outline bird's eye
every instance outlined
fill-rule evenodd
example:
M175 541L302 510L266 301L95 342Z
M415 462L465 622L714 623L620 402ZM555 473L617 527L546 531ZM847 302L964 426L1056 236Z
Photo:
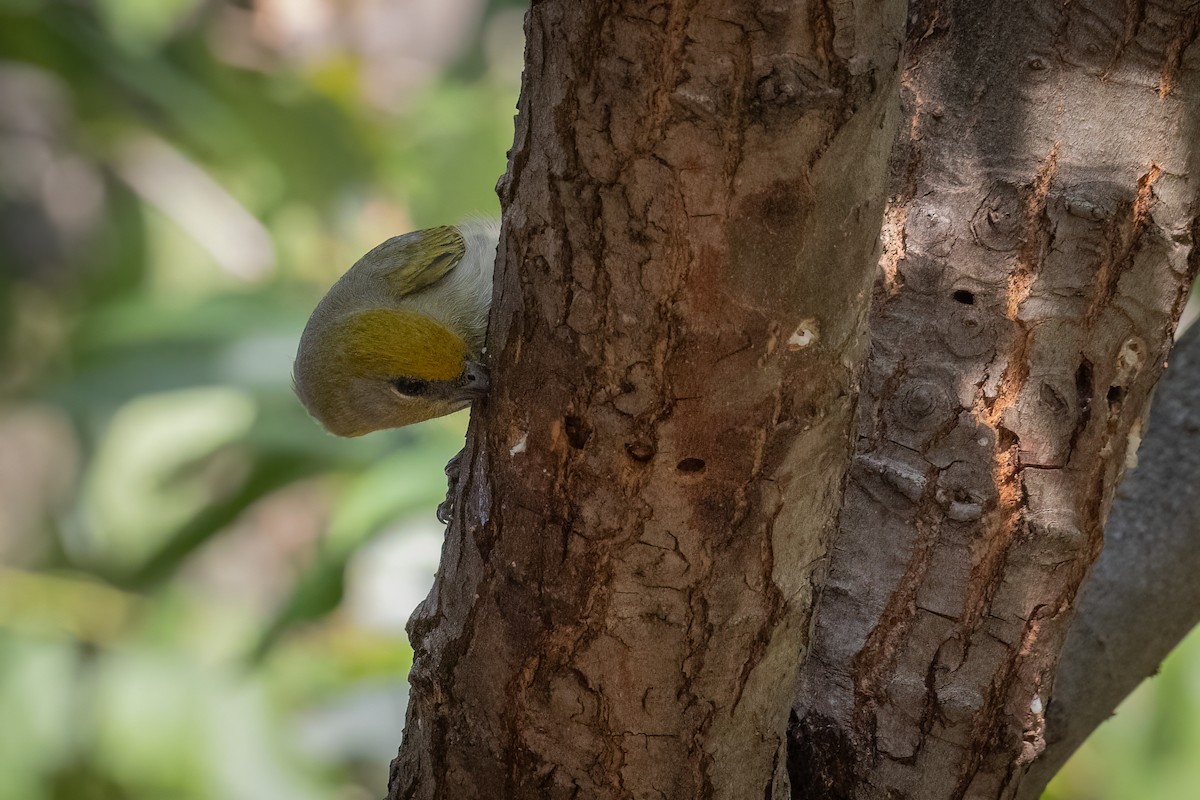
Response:
M401 394L412 397L418 397L423 395L429 388L429 382L423 380L412 378L396 378L391 381L392 386Z

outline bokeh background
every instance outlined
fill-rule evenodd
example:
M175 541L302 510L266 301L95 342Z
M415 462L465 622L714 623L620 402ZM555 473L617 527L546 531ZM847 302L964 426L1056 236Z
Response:
M290 393L290 366L299 331L322 291L361 254L390 234L499 211L493 187L504 168L521 68L523 2L513 0L0 0L0 800L356 800L380 797L402 728L411 653L403 629L408 613L427 593L442 540L433 512L445 489L442 466L461 446L466 414L352 441L327 436L308 418ZM1052 788L1053 798L1200 798L1200 640L1194 638L1104 727Z

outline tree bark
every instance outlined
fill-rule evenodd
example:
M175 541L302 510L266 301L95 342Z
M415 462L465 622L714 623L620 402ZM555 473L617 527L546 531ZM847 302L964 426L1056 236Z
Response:
M1106 527L1104 548L1081 593L1056 675L1046 720L1046 749L1031 765L1017 795L1025 800L1037 800L1048 782L1082 743L1143 680L1154 674L1163 659L1200 621L1200 509L1200 327L1194 327L1174 346L1170 366L1157 390L1137 468L1123 481Z
M789 756L794 798L989 798L1014 796L1023 771L1044 747L1045 707L1078 588L1101 545L1104 520L1118 481L1140 440L1149 398L1197 266L1197 158L1193 148L1200 59L1195 2L1136 2L990 3L948 0L914 3L902 95L911 123L898 152L897 189L885 225L886 254L871 321L873 341L857 418L857 445L792 726Z
M887 160L898 117L898 51L905 12L901 0L814 0L804 3L699 2L598 4L536 1L527 18L526 69L509 172L500 189L505 211L490 336L494 390L488 403L475 411L464 457L463 484L435 587L410 624L416 658L405 737L390 778L390 798L787 798L783 743L800 655L806 650L814 580L839 504L886 186Z

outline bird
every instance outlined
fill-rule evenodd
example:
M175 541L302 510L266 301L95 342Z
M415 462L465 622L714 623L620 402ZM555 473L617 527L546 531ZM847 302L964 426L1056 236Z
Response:
M364 255L332 286L313 311L300 339L293 371L293 389L304 407L327 431L338 436L355 437L383 429L401 427L461 410L487 393L490 378L483 362L499 224L490 220L473 220L454 226L433 227L390 238Z

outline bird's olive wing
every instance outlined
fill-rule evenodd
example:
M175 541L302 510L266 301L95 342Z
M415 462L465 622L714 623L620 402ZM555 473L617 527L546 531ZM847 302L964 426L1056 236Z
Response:
M466 250L465 240L456 228L449 225L422 230L390 239L371 251L367 257L380 263L382 276L397 297L406 296L439 281L463 260Z

